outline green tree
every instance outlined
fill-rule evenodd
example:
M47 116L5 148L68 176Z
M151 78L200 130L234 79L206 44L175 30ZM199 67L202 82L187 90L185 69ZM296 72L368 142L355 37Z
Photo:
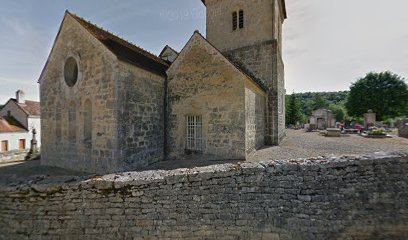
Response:
M329 105L328 101L319 94L315 94L313 98L312 109L313 110L321 109L325 109L329 107Z
M350 92L345 105L348 113L351 116L360 117L370 109L374 111L377 115L377 120L383 120L387 118L392 118L406 114L408 107L408 87L403 78L390 72L386 71L387 72L376 73L372 72L368 73L365 77L352 84L350 88Z
M344 108L340 105L332 104L329 107L329 108L332 112L336 119L336 121L340 122L344 122L344 121L346 117L346 112Z
M297 122L301 122L303 118L303 116L301 112L300 102L297 97L295 93L294 93L287 98L286 117L286 123L287 125L292 124L296 124Z

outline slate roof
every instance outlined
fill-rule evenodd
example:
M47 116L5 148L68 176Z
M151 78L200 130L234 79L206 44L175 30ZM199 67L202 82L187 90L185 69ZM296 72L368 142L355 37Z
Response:
M121 60L144 69L155 73L166 77L166 71L170 65L158 57L139 47L109 32L104 30L97 26L74 14L67 11L66 13L70 15L98 40L110 50L114 54Z
M21 132L27 132L27 128L26 130L15 118L11 117L0 117L0 133L4 133Z

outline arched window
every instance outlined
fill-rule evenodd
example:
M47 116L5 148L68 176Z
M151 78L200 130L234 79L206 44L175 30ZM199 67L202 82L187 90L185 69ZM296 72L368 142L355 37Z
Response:
M62 132L61 117L62 119L61 112L61 105L59 102L56 104L55 111L55 131L56 143L57 145L61 143L62 137Z
M237 17L237 13L236 11L232 13L232 20L233 30L234 32L237 28L237 24L238 22Z
M92 104L90 100L89 99L85 101L84 108L84 144L88 147L90 148L92 145Z
M239 27L240 29L244 28L244 12L245 11L241 10L239 12Z
M76 107L75 102L71 102L69 106L68 117L68 139L70 143L75 143L76 141Z

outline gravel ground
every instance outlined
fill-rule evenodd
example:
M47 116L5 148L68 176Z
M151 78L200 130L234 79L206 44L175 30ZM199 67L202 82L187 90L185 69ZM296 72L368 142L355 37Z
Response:
M408 151L408 139L396 137L391 138L379 139L364 138L357 135L349 135L338 138L333 138L321 136L316 132L305 132L302 130L287 130L287 136L279 147L270 147L262 149L251 155L249 159L251 161L268 160L283 160L335 155L357 155L374 153L379 152L391 152Z
M289 160L303 158L311 158L323 156L340 155L355 155L370 154L378 152L408 152L408 139L396 137L384 139L371 139L365 138L355 135L343 136L339 138L329 138L321 136L316 132L307 133L302 130L288 130L286 137L280 146L276 147L268 147L260 150L250 156L248 161L275 160ZM8 164L0 164L0 183L15 181L19 179L23 179L32 178L40 175L44 175L52 177L82 176L87 175L86 173L71 171L54 167L40 166L40 161L36 161ZM226 163L233 163L239 161L202 161L189 159L185 160L166 162L159 162L148 167L142 170L156 170L158 169L167 170L179 168L190 168L202 166Z

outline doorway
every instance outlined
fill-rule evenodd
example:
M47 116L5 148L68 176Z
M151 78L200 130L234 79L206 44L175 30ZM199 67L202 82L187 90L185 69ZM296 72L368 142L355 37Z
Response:
M0 148L1 152L7 152L9 148L8 147L8 141L6 140L2 141L1 142L1 150Z

